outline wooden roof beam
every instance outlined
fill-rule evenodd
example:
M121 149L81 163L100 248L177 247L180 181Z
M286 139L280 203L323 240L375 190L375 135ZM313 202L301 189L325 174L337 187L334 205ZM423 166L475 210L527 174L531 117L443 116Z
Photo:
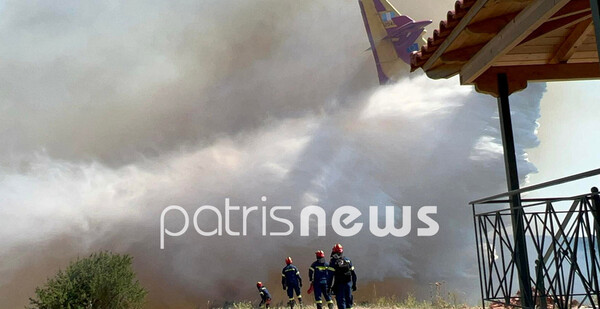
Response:
M557 19L576 14L588 11L590 11L590 0L572 0L568 3L555 14L549 19L551 20Z
M484 44L479 44L471 46L465 47L447 52L441 55L440 59L445 63L466 63L470 59L472 55L476 53L486 45Z
M575 80L596 79L600 78L600 66L596 63L581 63L577 64L565 64L527 65L513 66L493 67L489 69L477 79L474 83L478 92L489 94L498 97L497 80L497 74L502 73L507 74L509 81L509 93L513 93L525 89L527 86L528 81L556 81Z
M472 20L483 7L489 0L478 0L469 10L466 14L454 28L448 36L431 56L425 63L421 68L426 72L433 66L438 59L446 50L450 45L460 34L463 30Z
M566 39L557 50L554 55L550 61L552 64L558 63L565 62L570 59L577 49L583 42L589 33L593 31L592 19L591 18L581 22L575 26L573 30Z
M466 27L466 31L475 34L482 34L480 33L489 34L495 34L499 32L507 24L518 15L518 12L515 12L504 15L487 19L470 24Z
M506 73L511 79L511 76L521 76L530 81L557 81L576 80L595 79L600 78L600 67L595 63L580 63L578 64L530 65L501 67L493 67L487 72L491 74Z
M471 84L484 72L493 65L493 62L507 53L549 18L564 6L570 0L536 0L524 9L490 41L462 67L460 74L461 84Z
M535 39L543 36L553 31L564 28L567 28L577 24L587 19L591 18L591 10L586 12L580 13L562 18L549 21L543 24L529 35L528 37L523 40L520 44L523 44Z

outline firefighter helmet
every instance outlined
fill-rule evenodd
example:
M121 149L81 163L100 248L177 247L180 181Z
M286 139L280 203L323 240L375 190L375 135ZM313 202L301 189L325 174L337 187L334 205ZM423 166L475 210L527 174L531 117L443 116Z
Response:
M319 250L315 252L316 256L316 258L324 258L325 256L324 252L321 250Z
M263 287L263 283L259 281L259 283L258 281L256 285L257 287L258 288L262 288Z
M343 247L342 245L338 243L337 245L336 243L332 249L332 252L337 253L343 253Z
M287 257L285 261L287 265L289 265L293 263L292 259L291 257Z

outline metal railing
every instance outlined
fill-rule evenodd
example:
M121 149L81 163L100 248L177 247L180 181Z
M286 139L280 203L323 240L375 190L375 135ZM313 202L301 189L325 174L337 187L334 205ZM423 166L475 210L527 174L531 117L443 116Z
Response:
M600 233L600 197L595 186L589 193L568 197L534 198L521 198L521 206L510 208L509 203L510 199L522 194L589 177L600 175L600 169L501 194L471 202L474 224L480 280L482 303L485 307L488 302L492 306L521 307L517 265L515 261L515 241L511 224L511 216L517 208L522 210L527 251L530 263L529 284L532 290L536 308L599 308L600 292L600 259L599 255Z

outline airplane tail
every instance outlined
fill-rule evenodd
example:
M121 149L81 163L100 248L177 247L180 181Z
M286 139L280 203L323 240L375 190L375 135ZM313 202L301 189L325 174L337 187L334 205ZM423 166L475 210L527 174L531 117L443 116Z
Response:
M361 9L363 19L377 68L379 80L381 84L386 84L390 79L394 79L405 68L405 64L410 64L410 53L417 51L424 42L423 35L425 26L429 25L432 21L422 21L416 22L409 17L401 14L386 0L359 0L359 4Z

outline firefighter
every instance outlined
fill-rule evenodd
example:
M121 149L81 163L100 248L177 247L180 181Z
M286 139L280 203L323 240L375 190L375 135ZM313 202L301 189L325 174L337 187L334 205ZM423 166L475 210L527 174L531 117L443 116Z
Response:
M317 307L317 309L322 309L323 302L320 296L324 296L325 300L327 301L328 309L333 309L333 301L328 291L327 285L330 271L334 268L329 267L329 263L325 260L325 256L324 251L320 250L315 252L316 257L317 261L313 262L309 269L309 280L314 290L314 295Z
M302 305L302 297L301 293L302 281L298 268L292 264L292 257L287 257L285 261L286 265L282 271L282 286L284 290L287 290L287 294L289 298L288 306L293 309L295 304L294 297L294 292L295 290L298 300L299 304Z
M352 292L356 290L356 284L357 278L352 261L343 255L343 248L341 244L337 244L332 248L331 259L329 265L331 270L330 271L328 285L331 294L332 291L335 295L338 309L352 309L353 305L353 299Z
M266 309L270 308L271 296L269 292L262 282L257 282L257 284L256 285L259 291L261 298L261 303L259 304L259 308L262 308L264 304Z

